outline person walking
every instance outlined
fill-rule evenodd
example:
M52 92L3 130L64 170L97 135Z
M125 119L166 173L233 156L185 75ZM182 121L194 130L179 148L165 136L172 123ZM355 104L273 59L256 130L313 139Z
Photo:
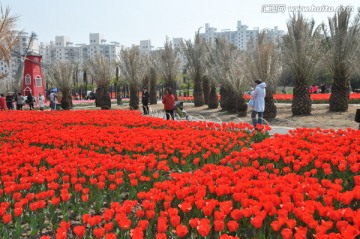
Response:
M9 110L13 110L14 108L14 102L15 96L14 94L10 94L8 93L5 98L6 99L6 103L7 107Z
M18 110L22 110L23 108L24 103L24 99L21 93L22 92L19 92L16 98L16 109Z
M41 111L44 110L45 100L45 98L43 94L41 93L39 93L38 102L39 108Z
M31 93L32 92L29 92L27 98L26 102L29 106L30 110L34 109L34 98Z
M266 88L266 84L260 80L256 80L255 82L257 85L255 89L252 93L252 99L254 100L254 104L253 109L251 114L252 122L255 129L257 125L258 124L262 124L263 122L263 114L265 110L265 104Z
M143 88L142 96L143 112L144 115L148 115L149 113L149 105L148 107L149 102L149 98L150 96L148 91L146 87Z
M50 102L50 106L51 110L55 110L56 108L57 99L57 95L56 93L52 91L49 96Z
M164 105L164 109L166 113L166 119L169 120L171 116L171 119L174 119L174 114L175 98L170 88L166 88L165 90L165 94L162 100L162 102Z
M5 96L3 95L5 94L1 94L0 97L0 110L2 111L7 109L6 100Z

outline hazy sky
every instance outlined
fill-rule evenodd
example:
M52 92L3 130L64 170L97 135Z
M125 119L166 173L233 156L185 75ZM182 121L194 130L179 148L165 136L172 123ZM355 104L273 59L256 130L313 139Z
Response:
M20 16L16 29L28 32L35 32L40 42L47 42L54 41L56 36L68 36L74 44L89 43L89 33L102 33L107 42L116 41L122 45L129 46L133 44L139 44L140 40L146 40L150 39L155 47L162 47L168 35L170 40L175 37L182 37L186 39L193 39L195 32L201 27L200 32L204 32L205 23L209 23L211 27L215 27L219 32L223 29L236 30L237 21L240 21L251 29L255 27L264 28L272 28L277 25L280 29L285 30L291 7L300 5L304 9L310 7L304 14L308 17L314 17L317 23L327 20L327 16L333 16L333 10L341 5L350 6L356 11L360 4L358 0L331 1L321 0L295 0L278 2L274 0L254 0L248 1L232 0L126 0L5 0L0 0L2 7L10 6L12 15ZM273 11L282 11L277 14ZM283 7L277 9L278 5Z

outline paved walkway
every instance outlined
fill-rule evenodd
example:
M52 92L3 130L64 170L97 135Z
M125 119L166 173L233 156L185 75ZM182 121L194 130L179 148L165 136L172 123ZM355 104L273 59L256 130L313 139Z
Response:
M290 129L291 130L296 129L294 128L286 127L278 126L271 126L271 129L269 133L270 135L279 134L288 134Z

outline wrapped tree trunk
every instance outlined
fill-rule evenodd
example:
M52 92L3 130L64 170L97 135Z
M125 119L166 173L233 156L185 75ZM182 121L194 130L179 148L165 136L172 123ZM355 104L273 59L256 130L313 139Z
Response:
M310 115L311 113L311 100L308 88L308 86L304 84L298 84L294 86L293 95L293 99L291 108L293 116L302 115Z
M334 79L334 81L331 88L331 93L330 97L329 102L330 111L337 112L344 112L348 110L349 90L349 85L347 81L342 78L341 80L339 79Z
M203 92L204 100L204 104L208 105L209 103L209 99L210 89L211 91L210 86L210 82L207 76L204 76L203 81Z
M227 90L227 94L225 99L226 101L226 110L230 113L237 113L239 111L238 106L238 100L239 100L235 93L232 89L228 89L230 90Z
M220 89L220 106L223 110L227 110L227 109L226 102L227 104L226 98L227 92L225 88L226 87L221 86Z
M218 108L219 104L218 96L216 92L216 85L213 83L212 82L209 95L208 104L209 109L214 109Z
M204 101L203 86L203 80L201 76L196 76L194 80L194 90L193 94L194 98L194 105L195 107L199 107L204 105Z
M243 117L247 116L247 112L248 106L244 98L242 97L234 97L236 101L235 102L236 111L239 117Z
M277 108L274 102L274 98L273 97L275 91L276 90L269 86L266 90L265 104L265 108L264 115L263 114L264 119L268 120L273 119L275 119L277 114Z
M139 101L138 90L138 86L135 84L131 84L130 87L130 101L129 103L130 109L139 109Z
M96 89L96 106L101 108L103 110L111 109L111 101L110 96L107 90L107 87L100 87Z
M61 108L64 110L69 110L72 105L72 98L70 92L64 91L62 96L61 103Z
M275 119L277 114L277 108L274 102L274 101L273 97L265 97L265 107L264 116L263 114L264 119L268 120L273 119Z
M150 96L150 104L157 104L157 98L156 85L157 81L156 76L156 72L154 68L151 68L150 71L150 92L149 90Z

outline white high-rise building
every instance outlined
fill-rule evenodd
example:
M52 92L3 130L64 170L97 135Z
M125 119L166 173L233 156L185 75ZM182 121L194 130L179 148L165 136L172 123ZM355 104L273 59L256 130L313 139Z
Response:
M248 42L252 39L256 39L259 33L259 29L255 28L251 30L249 30L247 25L242 25L240 20L238 21L236 31L232 31L228 29L221 30L219 33L216 28L212 27L211 28L209 23L205 23L205 33L200 33L200 37L207 41L214 42L216 38L224 38L235 45L239 49L246 50ZM283 35L284 31L279 30L276 26L274 29L269 29L265 32L269 33L268 37L275 39Z
M44 64L50 64L55 61L71 62L83 64L85 61L99 54L112 61L116 60L121 48L120 44L117 42L111 42L107 44L101 33L89 33L89 44L77 44L75 45L71 42L69 37L63 36L55 36L55 43L51 42L48 44L42 43L40 46L40 52L43 56L43 60Z

